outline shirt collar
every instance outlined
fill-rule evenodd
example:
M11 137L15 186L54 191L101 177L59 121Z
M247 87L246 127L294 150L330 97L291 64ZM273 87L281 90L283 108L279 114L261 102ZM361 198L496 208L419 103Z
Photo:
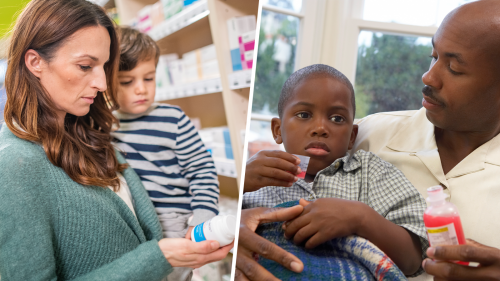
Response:
M361 167L361 160L358 154L358 152L354 153L351 158L348 151L345 156L337 159L330 165L317 173L313 182L317 181L320 174L324 174L326 176L332 176L341 168L346 172L350 172L355 170ZM316 195L314 191L313 185L304 181L303 179L299 179L299 180L293 184L300 187L308 192L313 197L308 199L317 199Z
M403 126L399 132L388 142L387 147L392 150L403 152L413 152L413 153L437 149L434 134L434 125L426 118L426 109L422 108L409 118L408 123Z
M141 113L137 114L136 114L121 113L117 110L113 112L114 116L120 120L129 120L136 119L149 114L152 111L157 108L159 104L157 103L153 103L147 110Z
M361 162L358 153L354 153L352 157L350 155L347 151L345 156L337 159L330 165L319 172L317 173L327 173L334 174L337 170L341 168L346 172L350 172L355 170L361 167Z
M440 160L435 139L434 126L427 118L425 108L421 108L417 113L410 117L408 121L394 137L388 142L387 147L392 150L402 152L408 152L420 158L428 167L431 171L435 168L442 171ZM475 150L464 159L446 174L446 179L460 176L478 171L483 170L486 163L500 166L500 134L499 134Z

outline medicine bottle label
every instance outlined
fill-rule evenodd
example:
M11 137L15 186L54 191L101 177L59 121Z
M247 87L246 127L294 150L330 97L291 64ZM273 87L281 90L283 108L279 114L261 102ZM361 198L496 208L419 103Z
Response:
M450 223L450 224L438 227L426 227L430 245L432 246L447 245L458 245L459 243L458 244L457 234L453 223Z
M193 234L194 234L194 238L196 242L206 241L204 240L206 240L205 236L203 232L203 229L204 223L198 224L200 225L195 226Z

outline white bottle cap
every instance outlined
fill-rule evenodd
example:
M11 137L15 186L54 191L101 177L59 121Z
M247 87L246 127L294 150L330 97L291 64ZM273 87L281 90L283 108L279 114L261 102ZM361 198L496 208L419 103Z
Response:
M437 186L433 186L428 188L427 191L428 197L426 200L429 202L437 202L442 201L448 197L448 195L443 192L443 190L442 186L438 185Z
M232 241L235 237L236 221L236 217L232 215L228 215L224 217L223 216L224 222L222 225L223 230L221 234L225 236L225 238L226 238Z

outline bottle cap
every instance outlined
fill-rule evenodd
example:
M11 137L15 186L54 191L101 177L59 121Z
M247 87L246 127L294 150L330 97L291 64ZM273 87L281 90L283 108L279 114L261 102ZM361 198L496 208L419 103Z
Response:
M437 186L433 186L428 188L427 191L428 197L426 200L429 202L436 202L441 201L447 198L449 196L443 192L443 190L442 186L438 185Z
M224 222L225 228L225 236L230 239L234 239L235 235L236 225L236 217L232 215L228 215L224 217L225 224Z

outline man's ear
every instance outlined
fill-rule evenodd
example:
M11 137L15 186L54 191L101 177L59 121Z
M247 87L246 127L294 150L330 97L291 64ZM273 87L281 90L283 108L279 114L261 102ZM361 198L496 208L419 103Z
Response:
M356 124L354 124L352 130L349 143L348 150L351 150L353 148L358 132L358 125Z
M25 64L31 73L37 77L40 78L41 74L43 61L40 55L35 50L31 49L29 49L25 54Z
M272 132L273 136L274 139L277 144L281 144L283 142L281 134L281 120L278 118L272 118L271 125Z

